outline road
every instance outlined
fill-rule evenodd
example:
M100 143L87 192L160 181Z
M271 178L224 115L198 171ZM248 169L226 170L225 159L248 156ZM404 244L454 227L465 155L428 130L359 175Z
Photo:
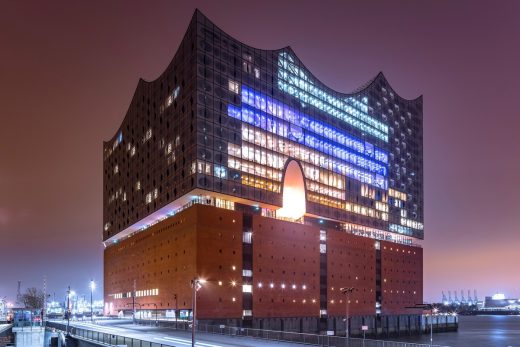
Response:
M180 331L169 328L140 325L134 325L128 320L107 320L94 324L87 322L70 321L70 325L81 329L92 330L114 335L129 337L170 346L180 347L191 346L191 332L187 331ZM268 341L246 337L241 337L196 332L196 347L262 347L277 346L281 347L300 346L301 344L273 341ZM55 321L65 325L67 321Z

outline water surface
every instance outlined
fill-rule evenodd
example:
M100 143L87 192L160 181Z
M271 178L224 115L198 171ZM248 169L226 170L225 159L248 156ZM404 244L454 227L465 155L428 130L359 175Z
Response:
M459 332L433 334L433 344L454 347L520 347L520 316L459 316ZM430 335L419 337L412 337L405 340L411 342L426 343L430 343Z

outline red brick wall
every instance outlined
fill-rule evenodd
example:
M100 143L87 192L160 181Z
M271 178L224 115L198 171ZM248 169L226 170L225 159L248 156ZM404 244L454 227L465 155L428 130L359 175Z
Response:
M328 279L328 314L333 316L338 315L345 315L346 311L346 300L345 295L341 293L340 287L353 287L354 291L350 296L349 314L354 315L375 315L375 240L332 230L327 233L327 257Z
M194 261L196 256L193 250L196 243L195 224L196 209L190 209L153 226L148 229L105 249L104 256L104 267L105 279L104 284L105 302L114 304L111 314L115 314L118 310L130 308L131 298L115 299L112 294L132 291L134 279L136 283L136 290L159 289L159 295L151 296L137 297L136 302L147 309L153 309L155 304L160 308L175 307L173 294L177 292L179 309L191 307L191 293L188 279L193 277L195 273Z
M254 282L253 295L253 316L258 317L283 317L318 316L319 312L319 229L309 226L256 216L253 219L253 278ZM275 288L270 288L269 283L274 283ZM282 283L286 285L285 290L281 288ZM297 285L296 289L291 288L293 284ZM262 288L257 287L262 282ZM301 289L304 284L307 289Z
M130 309L131 298L115 299L110 294L132 292L134 278L137 290L159 289L159 295L137 297L136 302L146 309L153 309L155 304L161 309L175 309L174 293L178 296L178 309L192 309L192 291L189 281L197 276L207 280L198 293L198 318L242 318L242 213L201 205L196 205L106 249L104 258L105 286L105 302L114 304L111 314L115 314L122 309ZM306 317L319 315L319 258L319 240L320 228L261 217L253 216L253 316L258 317ZM328 300L328 315L345 315L345 296L338 291L342 287L355 287L349 309L351 315L370 315L375 313L375 259L374 240L330 229L327 234ZM403 307L422 302L422 249L388 242L381 242L383 314L418 313Z
M137 308L152 309L156 303L159 309L175 308L174 294L177 294L178 305L179 309L192 309L192 290L189 281L197 276L209 280L198 293L198 318L221 317L237 318L242 316L241 278L242 256L241 213L199 205L190 208L106 249L104 257L105 289L105 302L114 304L112 314L122 309L130 309L131 298L115 299L110 294L132 291L134 278L136 282L136 290L159 289L159 296L136 297ZM237 286L232 288L230 281L236 278ZM232 297L237 299L232 304Z
M198 206L197 233L197 268L201 278L208 280L198 292L198 318L242 318L242 213L208 206Z
M422 248L401 245L389 242L381 242L382 304L382 314L420 313L420 310L406 309L405 307L423 302L423 252Z

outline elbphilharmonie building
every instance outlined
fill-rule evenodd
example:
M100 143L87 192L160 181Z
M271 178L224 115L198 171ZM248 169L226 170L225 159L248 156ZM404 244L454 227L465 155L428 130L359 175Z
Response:
M410 101L397 95L381 72L353 93L336 92L314 76L290 47L272 50L254 48L232 38L197 10L173 59L163 73L153 81L140 80L121 125L104 145L103 156L104 181L103 218L105 313L114 315L131 309L129 304L136 301L143 312L157 307L162 317L190 318L193 299L189 280L200 279L204 282L197 294L197 320L249 327L315 332L344 329L347 309L352 332L365 324L375 332L386 326L414 325L418 312L406 308L422 301L422 249L419 244L424 235L422 97Z

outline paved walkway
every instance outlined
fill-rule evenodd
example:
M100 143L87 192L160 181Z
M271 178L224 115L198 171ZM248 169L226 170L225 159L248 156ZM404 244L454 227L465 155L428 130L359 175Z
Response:
M98 331L110 334L133 338L173 347L182 347L191 346L191 333L188 331L180 331L162 327L154 327L124 323L111 321L113 322L104 322L100 325L83 322L71 322L71 326L84 329ZM303 346L300 344L275 341L269 341L251 338L212 334L197 332L197 340L196 347L271 347L273 346L282 347Z

